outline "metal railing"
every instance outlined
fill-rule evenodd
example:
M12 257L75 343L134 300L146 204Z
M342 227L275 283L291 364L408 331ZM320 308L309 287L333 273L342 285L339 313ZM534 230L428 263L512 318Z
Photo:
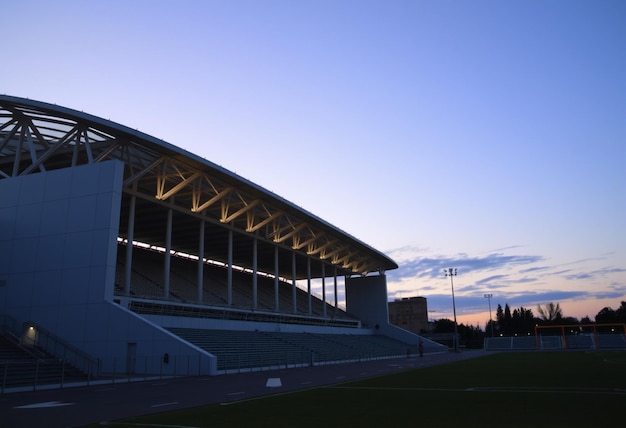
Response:
M593 335L589 334L569 335L542 335L538 336L502 337L485 338L484 345L484 349L488 351L521 350L549 350L572 349L626 349L626 335L619 333L612 334L597 334Z
M129 300L129 309L136 313L146 315L159 315L174 316L194 318L206 318L226 320L236 320L290 324L316 325L325 326L357 328L360 326L360 321L352 319L338 318L328 318L300 315L295 315L238 309L181 304L174 304L150 300L145 300L133 298Z
M140 356L132 358L124 357L114 357L98 361L98 366L93 373L99 373L98 377L78 371L66 361L54 359L41 359L0 361L0 393L31 391L47 389L60 389L69 387L146 381L165 378L198 376L208 371L208 361L197 355Z
M24 322L21 344L36 349L40 349L49 355L51 355L61 360L86 374L89 378L98 376L99 372L99 361L85 352L61 339L52 333L39 326L31 322Z

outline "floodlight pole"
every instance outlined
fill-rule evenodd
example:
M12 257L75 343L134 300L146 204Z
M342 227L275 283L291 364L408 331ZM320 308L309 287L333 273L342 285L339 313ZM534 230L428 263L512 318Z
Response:
M456 314L455 300L454 293L453 280L453 276L457 276L457 268L448 268L444 270L445 276L449 276L451 281L452 300L453 304L454 326L454 348L455 352L459 353L459 343L458 328Z
M489 320L490 320L491 333L491 337L494 337L493 325L492 318L492 314L490 301L493 296L493 294L484 294L484 298L486 298L488 299L489 307L489 312L490 316Z

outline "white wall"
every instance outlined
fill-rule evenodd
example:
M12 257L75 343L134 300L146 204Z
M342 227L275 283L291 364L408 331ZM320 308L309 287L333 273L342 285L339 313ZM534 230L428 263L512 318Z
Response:
M6 280L0 295L0 310L10 313L19 319L45 324L51 330L60 330L74 338L84 323L84 318L93 304L100 304L107 293L112 296L112 288L106 289L104 284L112 284L115 271L115 247L111 247L117 236L121 198L122 163L107 162L101 164L91 165L0 180L0 271L0 277Z
M0 309L0 313L10 314L18 323L31 322L44 328L63 340L104 361L110 361L114 358L125 363L128 343L136 343L136 356L151 356L192 354L213 360L210 354L189 345L152 323L113 303L114 281L124 165L116 160L100 163L0 180Z

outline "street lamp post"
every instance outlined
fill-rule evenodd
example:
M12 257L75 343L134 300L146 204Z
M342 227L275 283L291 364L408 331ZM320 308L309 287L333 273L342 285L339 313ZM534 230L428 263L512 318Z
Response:
M494 337L493 325L492 318L491 306L490 301L493 296L493 294L484 294L484 298L487 298L489 303L490 324L491 328L491 337Z
M453 279L452 277L457 275L457 268L448 268L444 270L445 276L449 276L451 281L452 300L453 304L454 326L454 348L455 352L459 352L459 345L458 328L456 314L455 299L454 294Z

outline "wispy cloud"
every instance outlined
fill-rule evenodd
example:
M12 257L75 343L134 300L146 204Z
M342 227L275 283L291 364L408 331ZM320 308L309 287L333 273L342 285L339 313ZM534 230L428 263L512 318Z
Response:
M569 272L572 272L572 269L564 269L564 270L548 272L546 275L553 276L557 276L562 275Z
M536 267L532 267L525 269L520 269L519 272L522 273L538 272L545 271L551 269L550 267L546 266L538 266Z
M507 255L500 253L493 253L488 255L472 257L465 254L454 257L443 256L437 257L416 257L410 260L405 260L398 269L388 273L389 278L393 281L400 281L406 278L436 278L442 276L443 269L450 267L455 267L466 273L480 271L501 269L507 267L526 265L542 261L544 257L529 255ZM391 257L394 257L394 252L390 252Z
M482 285L491 283L496 281L500 282L505 279L509 277L509 275L504 275L500 274L502 275L493 275L482 279L476 282L477 285Z
M594 277L595 276L591 273L587 272L585 273L580 273L569 275L568 274L565 278L569 280L581 280L590 279Z
M616 268L610 267L606 267L606 268L585 272L576 273L564 276L566 279L571 280L589 279L599 277L603 277L612 274L621 273L626 272L626 269Z
M590 263L605 260L601 257L549 265L549 260L540 255L524 254L504 254L505 250L511 252L518 250L520 246L510 246L485 255L475 256L460 254L453 256L439 256L426 254L421 249L406 247L398 250L402 255L399 269L388 272L388 288L391 299L415 294L416 290L427 299L431 319L444 317L450 318L452 314L452 298L445 281L433 281L433 279L443 279L443 269L450 267L456 267L463 279L455 282L455 296L457 315L469 315L487 312L486 293L492 294L492 307L508 304L513 309L521 306L535 310L538 305L550 302L578 302L587 300L620 299L626 295L626 281L620 281L626 269L612 266L589 269ZM394 257L394 251L389 254Z

